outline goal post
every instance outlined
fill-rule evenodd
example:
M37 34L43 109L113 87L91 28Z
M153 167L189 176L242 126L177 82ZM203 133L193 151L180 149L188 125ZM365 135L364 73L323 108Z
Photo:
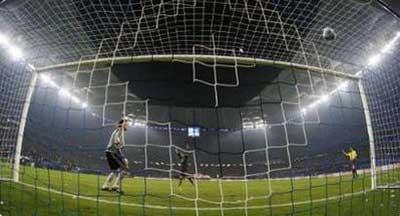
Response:
M200 55L196 56L188 55L153 55L151 56L136 56L126 57L106 58L94 60L86 60L83 62L72 62L38 68L32 71L32 77L24 103L23 110L19 127L18 136L14 158L13 171L13 180L18 183L19 179L19 170L23 137L31 99L33 94L39 73L51 71L57 69L75 67L79 65L91 64L95 61L105 64L109 64L112 62L119 64L139 62L156 61L154 62L183 61L192 61L193 58L198 58L204 61L212 61L216 58L214 56ZM330 69L324 69L306 65L296 64L288 62L273 61L260 59L237 57L237 61L242 64L273 65L287 67L293 67L301 69L309 70L316 73L324 73L357 81L365 117L365 122L368 133L368 139L370 151L370 165L371 185L371 189L377 189L376 174L376 162L373 129L366 94L361 80L358 76ZM231 63L234 59L230 56L218 56L218 62L225 63Z
M366 94L362 83L362 79L358 79L358 85L360 93L363 108L364 112L366 126L367 128L369 144L370 152L370 166L371 184L371 188L372 190L376 189L377 185L376 184L376 162L375 149L375 145L373 131L370 113L367 100Z
M18 130L18 135L15 150L14 160L13 167L12 178L14 182L19 182L19 175L20 165L22 146L23 141L24 137L24 133L27 119L30 105L31 103L32 96L34 92L37 81L38 74L33 69L31 72L32 74L31 81L30 81L28 89L24 103L21 117Z

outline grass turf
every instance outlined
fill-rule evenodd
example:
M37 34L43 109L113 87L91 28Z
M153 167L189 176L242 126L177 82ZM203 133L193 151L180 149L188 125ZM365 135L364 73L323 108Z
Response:
M211 181L203 180L198 182L198 202L188 199L196 199L196 189L186 181L183 185L181 192L178 188L178 181L144 178L138 177L134 178L130 177L124 179L123 184L124 195L101 191L100 187L106 176L68 172L22 166L20 173L20 183L5 181L0 182L0 215L7 215L197 215L260 215L400 215L400 190L378 190L370 191L370 178L368 173L362 173L358 178L353 179L348 175L305 178L301 179L259 180L248 180L246 197L246 184L242 181ZM248 202L243 201L248 197ZM272 192L270 195L269 186ZM172 190L174 195L170 195ZM223 205L219 202L223 200Z

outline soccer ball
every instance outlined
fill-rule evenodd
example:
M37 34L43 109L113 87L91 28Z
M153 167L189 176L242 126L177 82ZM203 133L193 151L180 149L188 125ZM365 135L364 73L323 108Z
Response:
M325 40L330 41L334 40L336 39L336 35L335 31L331 28L329 27L325 27L323 30L322 35Z

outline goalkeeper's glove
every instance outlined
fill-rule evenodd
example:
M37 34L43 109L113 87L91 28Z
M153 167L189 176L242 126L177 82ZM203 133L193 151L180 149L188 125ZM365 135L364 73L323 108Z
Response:
M123 162L125 166L126 169L129 169L129 162L127 158L123 158Z

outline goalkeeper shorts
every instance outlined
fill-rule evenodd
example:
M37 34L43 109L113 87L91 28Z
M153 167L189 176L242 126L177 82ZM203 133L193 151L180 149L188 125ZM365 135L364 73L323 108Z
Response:
M109 166L111 170L116 170L125 166L123 161L123 157L119 154L107 151L106 152L106 158Z

